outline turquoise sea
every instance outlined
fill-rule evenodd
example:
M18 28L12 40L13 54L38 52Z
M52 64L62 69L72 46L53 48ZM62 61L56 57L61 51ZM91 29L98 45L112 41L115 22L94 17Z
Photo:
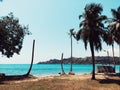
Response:
M37 76L45 76L54 75L58 75L59 72L61 72L61 65L59 64L34 64L32 69L31 74ZM30 65L28 64L0 64L0 73L5 73L7 75L20 75L25 74L28 70ZM92 65L78 64L73 64L73 72L76 74L84 74L91 73L92 69ZM70 65L68 64L64 64L64 68L66 73L68 73L70 69ZM119 72L120 66L117 65L116 68L116 72ZM97 69L96 67L96 72L97 70ZM97 65L95 66L97 67Z

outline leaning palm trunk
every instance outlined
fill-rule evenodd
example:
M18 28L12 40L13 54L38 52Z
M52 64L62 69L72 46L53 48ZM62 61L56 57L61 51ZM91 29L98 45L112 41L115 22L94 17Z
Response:
M35 40L33 40L33 44L32 53L32 58L30 67L26 75L28 76L30 73L32 68L34 57L34 52Z
M92 42L90 42L90 46L92 57L92 70L93 68L92 73L92 78L90 79L95 80L95 62L94 51L94 47Z
M61 61L61 67L62 71L61 75L64 75L65 74L63 66L63 54L62 52Z
M114 44L112 44L112 46L113 58L114 70L115 73L116 64L114 54Z

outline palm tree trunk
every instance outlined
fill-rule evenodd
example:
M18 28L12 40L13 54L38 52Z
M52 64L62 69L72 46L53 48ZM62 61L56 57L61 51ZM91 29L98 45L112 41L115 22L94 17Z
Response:
M119 45L119 63L120 61L120 43ZM120 72L120 64L119 66L119 74Z
M112 46L113 58L114 67L114 71L115 73L116 64L114 54L114 44L112 44Z
M63 66L63 52L61 58L61 63L62 75L64 75L65 74Z
M70 38L71 36L71 61L70 66L70 70L69 74L71 75L75 75L76 74L72 72L72 58L73 60L72 54L73 50L72 45L72 32Z
M119 62L120 60L120 43L119 45Z
M95 80L95 60L94 51L94 47L92 42L90 42L90 46L92 57L92 70L93 68L92 73L92 78L90 79Z
M73 52L72 47L72 33L71 36L71 59L70 68L70 72L72 72L72 50Z
M34 52L35 40L33 40L33 44L32 53L32 58L30 67L26 75L28 76L30 73L32 68L34 57Z

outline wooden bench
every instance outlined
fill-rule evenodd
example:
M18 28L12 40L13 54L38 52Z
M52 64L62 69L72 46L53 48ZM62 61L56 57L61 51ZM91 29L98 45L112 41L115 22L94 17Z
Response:
M115 68L111 66L97 66L97 72L100 73L115 73Z
M4 78L5 77L5 73L0 73L0 78Z

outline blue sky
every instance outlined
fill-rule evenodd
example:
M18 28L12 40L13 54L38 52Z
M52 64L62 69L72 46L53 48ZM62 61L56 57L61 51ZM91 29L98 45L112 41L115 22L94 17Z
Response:
M72 28L74 28L76 32L77 31L79 30L79 24L80 20L79 20L78 16L84 12L84 8L86 4L94 2L97 3L101 3L104 9L102 14L104 14L108 16L109 17L111 17L111 13L110 10L111 8L116 9L119 5L120 7L119 0L2 0L4 1L0 3L0 15L2 16L6 16L8 13L13 12L14 16L18 18L19 18L21 24L24 25L29 25L29 29L32 33L32 35L28 36L25 37L22 50L21 49L20 55L16 55L16 54L11 58L9 59L4 56L1 55L0 59L0 63L30 63L31 59L32 42L34 38L36 41L35 50L35 54L34 63L36 63L40 61L44 61L55 58L60 59L62 51L64 54L64 58L70 57L70 38L68 34L69 30ZM83 42L82 41L76 42L78 41L73 40L73 56L76 57L82 57L91 56L90 50L89 49L89 45L87 51L85 51ZM103 48L106 50L109 50L110 55L112 55L111 52L111 47L106 46L106 44L103 44ZM96 52L95 56L102 55L106 55L106 53L102 51L103 52ZM115 45L115 54L117 57L118 53L118 47L119 46Z

